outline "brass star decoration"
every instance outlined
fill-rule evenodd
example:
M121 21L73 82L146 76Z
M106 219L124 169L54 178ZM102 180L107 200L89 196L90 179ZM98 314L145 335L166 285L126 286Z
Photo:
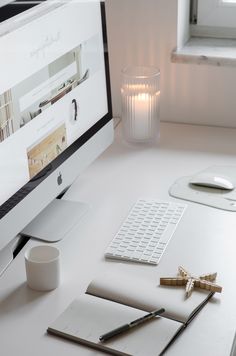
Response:
M160 285L177 286L182 286L186 285L186 290L185 288L187 298L190 297L194 288L195 287L207 290L212 292L216 292L221 293L222 291L222 287L212 282L216 280L217 273L213 273L202 275L198 277L193 276L181 266L178 269L179 272L177 277L169 278L160 278Z

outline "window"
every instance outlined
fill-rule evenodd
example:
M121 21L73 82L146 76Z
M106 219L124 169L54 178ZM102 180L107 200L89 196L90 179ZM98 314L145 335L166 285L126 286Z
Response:
M191 23L195 25L192 26L192 35L201 35L223 37L236 37L236 0L191 0L191 8L192 10Z
M178 0L177 47L173 51L171 55L172 62L177 63L187 63L219 66L236 66L236 0ZM190 22L189 20L190 13Z

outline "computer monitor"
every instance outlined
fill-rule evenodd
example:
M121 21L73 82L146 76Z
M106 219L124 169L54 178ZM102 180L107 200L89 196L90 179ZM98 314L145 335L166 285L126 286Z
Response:
M40 214L46 215L42 211L70 186L77 176L113 142L113 128L109 76L109 70L105 18L105 4L100 0L73 0L59 1L49 0L0 23L0 49L5 54L0 56L0 213L0 264L6 265L11 258L8 251L12 249L12 240L24 229L25 234L28 224ZM50 214L57 213L52 207ZM66 210L63 215L66 222ZM58 241L62 236L53 239Z

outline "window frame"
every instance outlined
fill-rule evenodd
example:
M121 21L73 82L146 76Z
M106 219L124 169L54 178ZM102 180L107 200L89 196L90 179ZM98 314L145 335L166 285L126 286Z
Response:
M236 2L231 2L223 0L191 0L190 22L191 26L191 36L207 37L230 38L236 38Z
M230 35L226 36L224 32L219 32L225 29L223 28L214 28L203 26L191 25L189 20L193 14L192 10L194 9L191 5L193 0L178 0L177 35L177 41L176 46L171 53L171 62L174 63L188 64L207 65L221 67L236 67L236 28L230 30L234 31Z

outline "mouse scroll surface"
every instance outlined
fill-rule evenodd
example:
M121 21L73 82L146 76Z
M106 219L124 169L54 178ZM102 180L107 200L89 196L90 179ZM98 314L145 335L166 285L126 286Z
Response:
M234 189L234 185L231 179L228 177L224 175L218 175L214 173L207 172L203 172L194 176L190 181L191 184L207 187L211 188L215 188L227 190L232 190Z

